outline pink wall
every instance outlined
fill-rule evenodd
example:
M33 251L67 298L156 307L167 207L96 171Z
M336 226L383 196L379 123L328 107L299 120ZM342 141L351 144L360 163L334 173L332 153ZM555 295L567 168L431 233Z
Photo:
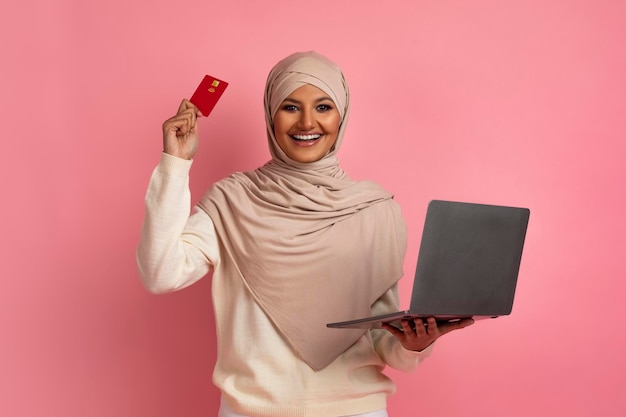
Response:
M133 256L143 215L143 197L149 174L160 156L160 123L175 111L181 98L190 94L205 71L232 82L211 118L202 121L203 143L193 169L192 185L195 198L213 181L234 170L255 168L267 159L261 101L265 75L275 61L294 50L315 49L332 57L343 67L351 83L354 106L341 161L353 177L376 179L395 192L411 227L403 288L410 288L425 207L430 198L439 198L529 206L532 214L513 314L447 337L418 372L407 376L394 373L399 387L389 406L392 416L626 416L626 343L624 339L626 279L625 160L626 154L626 3L619 1L394 1L385 6L377 0L299 2L211 1L43 1L1 6L2 66L0 111L4 135L0 176L3 188L0 323L0 416L213 416L219 396L209 378L215 355L208 279L183 292L159 297L148 295L140 285Z

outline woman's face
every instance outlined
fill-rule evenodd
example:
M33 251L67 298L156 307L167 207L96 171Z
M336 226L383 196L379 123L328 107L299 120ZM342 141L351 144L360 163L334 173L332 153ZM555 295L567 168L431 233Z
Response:
M303 163L318 161L328 153L337 139L341 117L335 104L327 94L317 87L307 84L292 92L280 105L273 119L275 136L280 147L290 159Z

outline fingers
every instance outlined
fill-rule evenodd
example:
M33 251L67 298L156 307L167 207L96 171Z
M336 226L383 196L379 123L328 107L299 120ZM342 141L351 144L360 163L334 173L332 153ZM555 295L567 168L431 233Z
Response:
M413 320L401 320L400 325L401 329L387 323L382 323L382 327L384 328L393 334L398 336L411 337L426 337L435 333L437 333L437 325L435 319L431 318L427 320L427 324L426 325L420 317Z
M165 121L162 126L163 138L163 152L185 159L191 159L196 153L198 146L198 132L197 119L201 114L197 107L189 101L185 99L180 104L176 115Z
M467 327L473 324L474 320L471 318L462 319L457 321L438 323L434 317L429 317L425 319L417 318L410 320L401 320L401 330L388 324L383 324L383 327L395 334L399 334L410 335L414 334L418 336L431 336L438 337L451 331Z
M195 129L197 125L197 116L199 112L197 108L192 103L185 99L180 103L180 105L176 115L165 121L163 125L163 130L164 134L171 132L175 133L178 136L184 136Z
M404 334L405 333L401 330L390 324L386 323L382 323L381 326L381 327L385 329L391 333L396 336L400 336Z
M406 320L402 321L403 328L405 333L410 336L415 335L418 337L425 337L429 335L430 323L426 326L421 318L417 318L412 321Z
M382 327L394 335L406 349L420 351L424 349L430 345L441 336L452 331L467 327L473 324L474 320L470 318L452 322L438 323L434 317L428 317L425 323L422 318L417 318L413 320L402 320L400 328L387 324L383 324Z
M438 337L440 334L437 323L436 319L432 317L430 317L426 319L427 323L427 327L424 325L423 320L419 319L419 321L421 324L425 329L430 336Z
M196 119L194 115L189 113L182 113L174 116L163 123L163 131L164 135L174 134L179 137L184 136L196 129Z
M435 319L428 319L425 324L421 318L417 318L413 320L402 320L400 325L401 329L399 329L389 325L384 325L382 326L392 333L400 342L405 349L416 351L421 351L433 343L440 335L437 329L437 325Z
M190 111L197 116L202 116L202 114L196 106L188 100L184 98L179 106L177 113L178 114L185 112Z

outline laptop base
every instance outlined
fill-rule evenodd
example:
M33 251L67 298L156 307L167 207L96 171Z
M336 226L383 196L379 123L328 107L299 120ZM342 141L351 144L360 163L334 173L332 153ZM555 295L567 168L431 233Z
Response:
M406 320L413 321L418 318L422 318L424 323L427 327L426 319L433 316L439 324L458 321L471 318L477 320L496 318L499 316L478 316L456 315L435 315L415 314L408 310L398 312L376 316L360 319L332 323L328 323L326 327L333 328L350 328L371 329L382 328L381 324L386 323L400 329L402 328L401 321Z

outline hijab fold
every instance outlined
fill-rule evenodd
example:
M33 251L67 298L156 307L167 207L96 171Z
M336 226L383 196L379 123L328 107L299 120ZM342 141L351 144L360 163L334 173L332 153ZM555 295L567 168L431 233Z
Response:
M364 329L328 329L326 323L370 315L372 304L400 278L406 245L406 228L398 205L394 202L390 193L371 181L354 181L340 168L336 153L342 143L349 111L349 96L348 87L341 71L332 61L314 52L294 53L277 64L269 74L264 98L268 141L272 160L255 171L235 173L215 184L201 200L199 206L209 213L215 225L222 248L221 263L227 274L241 278L256 301L294 351L315 370L323 369L364 334ZM291 160L280 148L274 134L273 117L283 100L296 89L305 84L311 84L321 89L332 98L340 113L341 123L336 143L328 154L320 160L312 163L301 163Z

